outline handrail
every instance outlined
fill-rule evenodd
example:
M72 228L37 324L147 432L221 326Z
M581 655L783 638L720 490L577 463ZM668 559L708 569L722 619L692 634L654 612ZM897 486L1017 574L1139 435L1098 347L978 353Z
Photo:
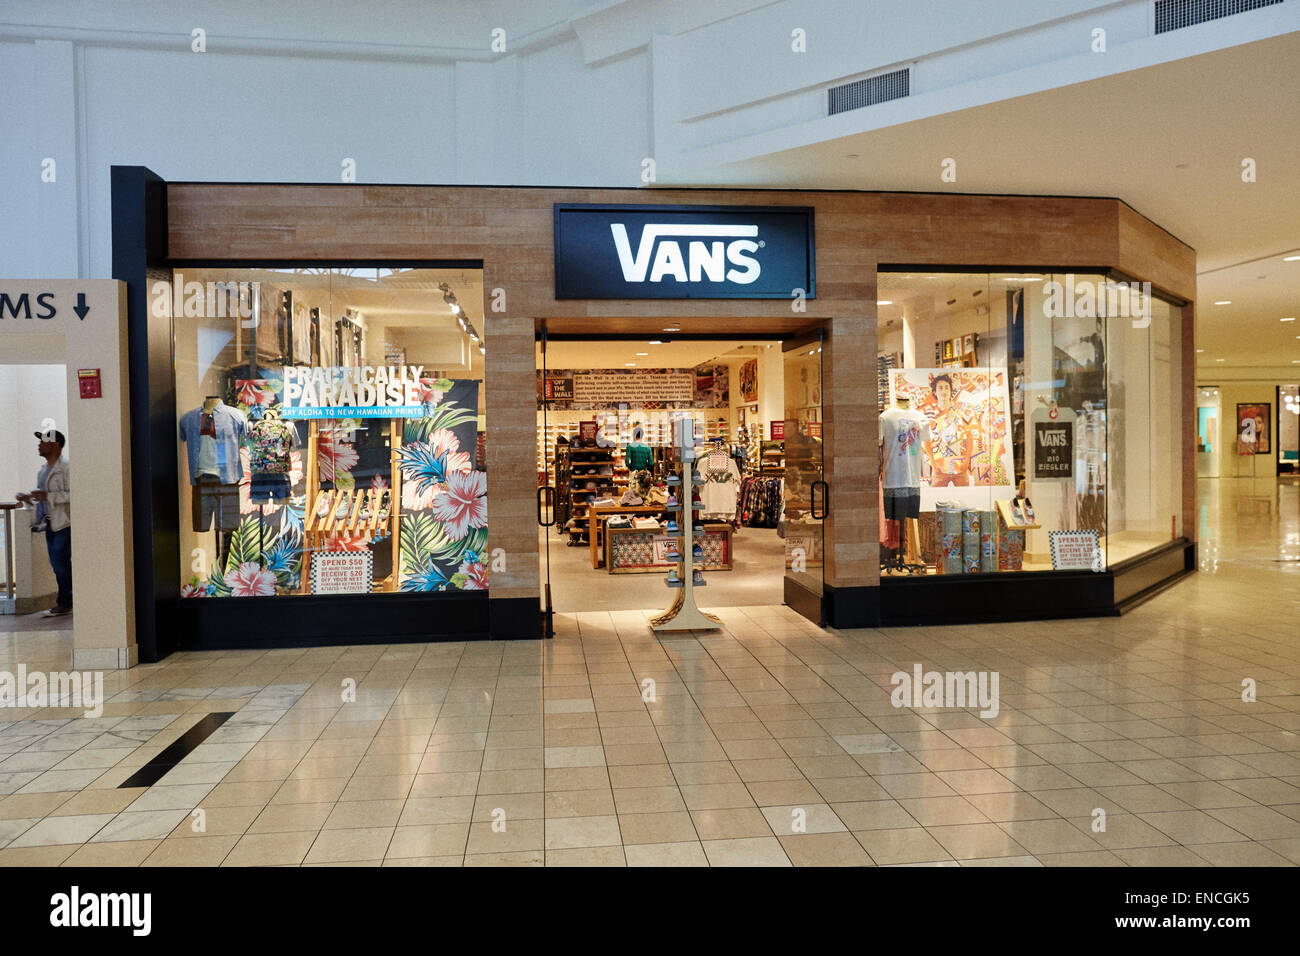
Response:
M13 512L23 507L17 502L0 502L0 509L3 513L4 537L4 562L5 566L4 589L5 598L13 601L16 597L16 585L14 569Z

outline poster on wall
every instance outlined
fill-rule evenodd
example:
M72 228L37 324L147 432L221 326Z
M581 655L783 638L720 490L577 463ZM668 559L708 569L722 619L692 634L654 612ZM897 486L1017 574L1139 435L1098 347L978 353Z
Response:
M1238 452L1239 456L1271 454L1271 403L1251 403L1249 404L1237 404L1236 424Z
M890 400L909 398L912 409L924 413L930 421L932 437L923 452L921 491L921 510L933 510L939 497L961 503L965 507L989 507L991 501L1011 497L1014 493L1014 468L1010 426L1010 406L1006 371L989 368L890 369Z
M740 375L741 402L747 404L756 402L758 398L758 363L756 359L752 359L741 365Z
M726 365L705 365L690 369L642 369L638 368L549 370L544 379L540 370L537 374L537 396L539 411L544 400L551 410L577 410L628 409L637 410L726 408L730 407L729 370Z
M771 440L776 441L784 440L785 436L785 420L774 420L770 422L770 432Z

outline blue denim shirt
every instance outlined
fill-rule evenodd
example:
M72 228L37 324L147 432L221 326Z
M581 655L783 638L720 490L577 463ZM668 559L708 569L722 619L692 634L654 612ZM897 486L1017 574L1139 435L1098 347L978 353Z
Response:
M219 481L223 484L236 484L242 479L242 469L239 453L241 442L248 428L247 420L241 411L219 402L212 410ZM179 438L186 443L191 484L197 483L197 474L202 422L204 410L200 407L190 410L181 417L179 425Z

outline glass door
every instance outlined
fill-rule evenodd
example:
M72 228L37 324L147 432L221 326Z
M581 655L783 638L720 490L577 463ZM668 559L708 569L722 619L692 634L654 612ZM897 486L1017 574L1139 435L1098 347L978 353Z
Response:
M783 343L784 377L784 411L783 434L771 434L763 445L763 452L769 456L779 448L784 461L783 515L780 523L785 543L785 602L804 616L821 624L825 624L823 565L824 523L829 507L829 489L824 479L822 392L822 330Z
M548 410L552 400L547 375L547 333L544 325L539 336L541 359L541 388L539 392L542 417L539 452L541 459L538 477L537 500L537 519L539 527L543 528L541 552L539 559L540 596L543 621L543 637L553 638L553 606L551 597L550 556L551 539L555 533L556 517L556 467L558 463L558 454L553 445L548 423Z

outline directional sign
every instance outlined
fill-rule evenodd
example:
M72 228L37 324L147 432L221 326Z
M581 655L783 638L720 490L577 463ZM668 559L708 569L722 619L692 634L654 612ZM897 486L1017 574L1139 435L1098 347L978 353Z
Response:
M34 322L43 322L56 319L61 309L70 311L83 321L91 308L87 301L87 292L77 291L73 301L73 294L34 283L28 288L9 289L10 283L4 283L5 287L0 289L0 321L15 320L30 320Z

